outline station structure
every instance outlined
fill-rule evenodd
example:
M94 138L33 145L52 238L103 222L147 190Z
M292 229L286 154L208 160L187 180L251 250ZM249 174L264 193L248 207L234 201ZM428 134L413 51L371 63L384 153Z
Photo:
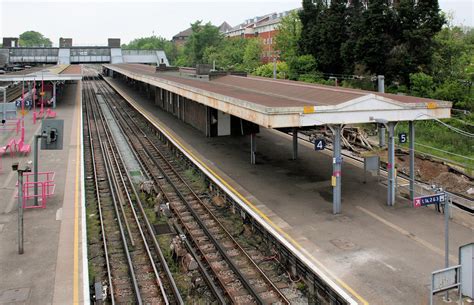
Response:
M388 133L388 180L387 205L394 206L396 196L395 141L395 127L398 122L408 121L410 128L409 140L411 156L410 168L411 184L414 180L414 121L449 118L452 106L451 102L406 96L327 86L284 80L279 80L239 75L231 73L214 73L200 74L198 70L157 68L147 65L129 64L105 64L104 74L114 77L123 77L139 86L155 98L155 104L202 131L208 136L223 136L233 134L250 135L251 155L251 163L255 165L256 137L260 127L274 129L289 128L293 130L293 158L297 157L298 140L297 135L298 128L314 126L327 126L333 131L333 171L331 179L333 190L333 214L341 213L342 162L341 147L341 129L348 124L373 123L386 125Z
M386 125L388 132L389 154L387 204L392 207L395 202L395 172L394 168L395 126L400 121L410 121L410 147L414 145L414 121L446 118L450 117L451 103L449 102L288 81L219 73L200 74L190 69L172 70L167 68L157 69L152 66L132 64L107 64L102 67L106 75L123 80L154 100L155 107L171 114L179 120L187 123L209 137L232 135L250 136L250 164L256 164L257 139L256 134L262 130L283 129L292 131L292 159L298 159L298 129L313 126L328 126L333 132L332 175L331 179L333 191L332 212L339 215L342 211L341 202L342 181L341 130L346 124L371 123ZM2 267L15 285L32 285L30 299L40 300L49 298L54 292L53 303L68 304L73 294L73 303L88 303L87 254L85 235L85 207L80 205L80 198L84 196L84 186L79 186L79 181L84 179L80 172L81 137L81 67L76 65L54 65L29 69L0 76L0 81L29 83L41 81L50 82L53 97L55 84L73 85L76 89L62 109L61 99L58 109L59 116L66 120L66 133L72 136L62 155L45 154L47 165L58 170L58 190L64 197L54 198L45 213L29 214L28 223L34 224L27 255L17 260L6 247L0 253L1 262L6 262ZM405 236L439 254L437 247L401 228L389 223L390 227L402 234L401 242L405 244ZM4 222L4 217L0 212L0 237L12 243L16 240L13 225ZM345 291L357 296L356 292L340 281L336 282L341 295L346 295ZM53 275L53 280L35 281L40 272ZM17 275L14 262L23 262L25 275ZM32 137L38 129L31 123L27 128L27 136ZM457 228L455 232L461 232L459 239L466 240L466 229ZM387 221L368 211L369 215L382 223ZM13 210L14 197L8 193L12 199L6 210ZM13 190L13 180L10 174L3 186L9 182ZM335 223L322 230L334 229L342 224ZM0 301L6 299L6 292L0 292ZM60 227L54 225L54 219L62 221ZM327 274L332 265L326 268L322 274ZM360 304L367 304L363 298L359 298ZM289 238L287 234L276 232L285 238ZM308 156L308 149L299 152ZM313 252L309 247L300 251ZM427 218L423 218L424 224L430 223ZM414 175L413 162L410 173ZM39 256L42 266L37 266ZM325 280L332 282L332 275ZM7 188L0 193L3 197ZM20 289L19 294L27 292ZM411 158L415 157L411 149ZM27 274L31 279L25 280Z
M162 50L144 50L122 49L120 39L118 38L109 38L107 46L74 46L71 38L60 38L59 47L20 47L18 44L18 38L3 38L3 46L0 50L0 67L5 66L22 64L27 65L50 64L60 65L90 63L131 63L154 64L156 65L161 63L169 65L165 52Z
M64 65L52 65L44 67L37 67L15 72L9 73L5 75L0 75L0 82L10 83L11 82L21 82L23 87L25 83L27 88L24 88L27 93L35 86L41 86L42 83L47 82L47 88L51 83L50 101L53 108L56 108L56 89L58 84L63 84L67 81L78 81L82 79L81 67L77 65L70 65L66 64Z
M84 194L81 186L81 114L81 88L82 70L80 65L48 65L0 75L0 83L15 83L24 89L23 102L34 100L38 103L43 99L43 107L27 107L21 112L18 104L8 103L7 106L15 106L14 117L7 117L6 123L0 125L0 146L10 149L0 155L0 244L0 274L0 304L47 303L56 304L81 303L88 304L88 288L83 273L85 269L87 275L87 246L85 242L85 211L80 199ZM61 136L64 140L63 150L45 150L37 151L40 163L31 164L35 152L33 142L41 131L42 123L48 123L54 120L62 120L64 123ZM35 196L41 204L32 208L30 207L24 211L22 254L20 255L19 227L20 211L18 200L17 174L13 166L16 162L22 170L30 169L32 173L24 173L23 206L30 205ZM35 166L39 177L38 182L34 182L32 175L27 178L27 174L33 174ZM21 127L21 132L17 129L9 128L13 121ZM38 196L33 194L33 185L38 185ZM21 150L19 142L23 144L29 150ZM6 110L5 103L0 103L0 109ZM4 117L4 112L0 111L0 117ZM58 107L53 111L53 105ZM51 102L48 106L46 100Z

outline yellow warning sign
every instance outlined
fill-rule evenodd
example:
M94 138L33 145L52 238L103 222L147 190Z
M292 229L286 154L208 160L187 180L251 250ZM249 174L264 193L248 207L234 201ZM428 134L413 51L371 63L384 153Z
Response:
M435 102L430 102L427 104L427 108L430 109L436 109L437 107L437 103Z
M337 185L337 181L336 176L332 176L331 179L331 186L334 187Z
M304 114L314 113L314 106L304 106Z

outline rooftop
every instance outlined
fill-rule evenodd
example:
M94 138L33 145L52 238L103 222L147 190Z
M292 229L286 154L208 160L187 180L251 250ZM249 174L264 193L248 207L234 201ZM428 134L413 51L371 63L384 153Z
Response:
M35 67L2 75L0 75L0 81L22 81L45 80L49 81L56 80L78 80L82 79L82 70L80 65L48 65L50 66Z
M234 76L230 75L218 77L210 81L206 78L201 79L187 76L178 72L162 72L156 73L154 67L144 65L119 64L105 66L127 76L190 98L198 102L270 128L285 127L298 127L331 124L350 124L374 122L375 118L390 121L424 120L435 118L450 118L451 103L437 100L367 91L284 80L276 80L267 78Z

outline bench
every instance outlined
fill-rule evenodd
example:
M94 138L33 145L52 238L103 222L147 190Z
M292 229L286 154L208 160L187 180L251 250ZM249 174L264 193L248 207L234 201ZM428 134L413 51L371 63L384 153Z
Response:
M0 154L2 154L2 155L6 153L9 148L10 151L11 156L13 156L14 150L15 147L16 149L16 142L13 138L9 140L9 141L6 146L0 147Z
M29 154L31 150L31 145L27 144L25 144L23 139L21 139L17 144L17 152L24 154Z
M46 117L51 118L55 118L56 116L56 112L52 110L49 107L46 112Z

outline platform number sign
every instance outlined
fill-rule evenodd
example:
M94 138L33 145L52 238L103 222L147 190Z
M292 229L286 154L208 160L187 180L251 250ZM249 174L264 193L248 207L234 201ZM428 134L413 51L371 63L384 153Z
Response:
M403 144L408 142L408 138L406 133L399 133L398 138L399 136L399 143Z
M326 144L325 139L315 139L315 150L324 150L326 146Z
M415 197L414 200L414 207L416 208L433 204L438 204L442 203L446 201L446 197L445 193L441 193L439 194L431 195L427 196Z

